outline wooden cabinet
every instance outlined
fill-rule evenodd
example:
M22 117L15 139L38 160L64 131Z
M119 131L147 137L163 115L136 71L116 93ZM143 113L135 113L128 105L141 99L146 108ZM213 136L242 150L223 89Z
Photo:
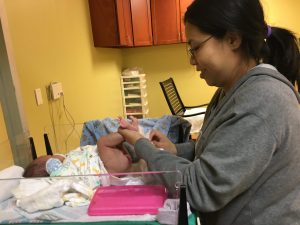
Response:
M153 33L154 45L179 43L181 42L180 33L180 4L179 0L151 0L152 24Z
M95 47L126 47L137 46L152 45L151 19L150 12L150 0L89 0L89 4L91 21L94 44Z
M129 119L129 116L133 116L137 118L143 118L147 117L148 113L148 105L146 87L146 81L145 74L139 74L137 75L125 76L121 76L121 85L123 100L124 117Z
M131 13L133 32L133 36L134 46L143 46L152 45L153 41L152 37L151 18L150 4L150 0L131 0Z
M181 23L180 24L181 38L181 42L186 42L185 29L184 20L184 16L188 6L194 1L192 0L180 0L180 19Z
M89 0L89 4L91 21L93 36L94 43L95 47L110 47L129 46L133 46L132 29L131 15L130 9L130 5L128 0Z
M185 42L184 25L182 19L187 7L193 0L89 0L89 5L94 44L97 47L124 47L141 46L154 45L169 44Z

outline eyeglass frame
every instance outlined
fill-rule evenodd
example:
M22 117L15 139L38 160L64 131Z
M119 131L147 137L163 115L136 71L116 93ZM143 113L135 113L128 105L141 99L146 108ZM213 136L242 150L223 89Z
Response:
M195 56L197 52L200 48L204 46L204 44L210 40L213 36L209 36L209 37L205 39L205 40L201 42L195 47L194 48L188 47L188 49L187 49L190 56L191 57L195 58Z

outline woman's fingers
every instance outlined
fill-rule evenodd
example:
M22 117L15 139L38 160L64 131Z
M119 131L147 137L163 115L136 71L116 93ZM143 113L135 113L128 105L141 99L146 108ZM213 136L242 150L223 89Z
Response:
M149 138L151 141L159 141L161 139L162 135L163 134L158 131L153 129L153 130L150 131Z
M137 140L141 138L143 138L143 137L139 132L127 129L121 129L119 128L118 132L120 133L127 142L133 145L134 145Z

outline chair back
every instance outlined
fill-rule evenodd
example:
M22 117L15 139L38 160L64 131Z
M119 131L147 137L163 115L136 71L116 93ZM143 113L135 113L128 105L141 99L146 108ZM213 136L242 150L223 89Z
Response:
M179 95L175 84L173 78L170 77L170 78L164 81L160 82L159 82L166 100L170 109L172 114L174 115L183 116L185 109L184 105Z

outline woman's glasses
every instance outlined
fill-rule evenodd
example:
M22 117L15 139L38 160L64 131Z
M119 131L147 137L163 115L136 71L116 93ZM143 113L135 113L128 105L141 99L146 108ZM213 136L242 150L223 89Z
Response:
M188 50L188 54L189 52L190 57L195 57L196 54L199 49L204 46L205 43L213 37L214 36L209 36L208 38L198 44L196 47L192 48L189 47Z

